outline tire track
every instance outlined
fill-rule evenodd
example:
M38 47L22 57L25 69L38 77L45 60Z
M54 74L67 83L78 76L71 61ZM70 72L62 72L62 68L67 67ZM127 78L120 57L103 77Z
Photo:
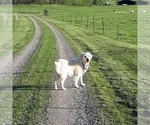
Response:
M41 28L39 24L31 17L27 15L28 18L32 21L35 28L35 32L33 37L31 41L15 56L13 60L13 79L15 79L27 63L34 53L38 46L40 42L41 36ZM13 96L13 100L14 100L19 97L19 93L18 95ZM33 97L29 96L25 99L28 100L29 100ZM19 123L21 118L22 119L24 116L21 115L19 120L18 118ZM20 121L22 122L23 125L24 123L24 121ZM24 109L27 107L21 107ZM31 91L33 91L32 89ZM28 106L27 104L26 106ZM14 113L13 115L15 115Z
M7 52L0 58L0 93L0 105L1 103L0 110L0 116L2 119L0 120L3 120L3 124L11 124L12 120L12 100L12 72L14 75L13 77L14 79L33 54L37 47L40 41L41 34L41 30L39 25L36 23L34 19L28 16L28 18L30 18L33 23L35 27L35 33L31 41L16 55L14 59L13 59L12 55L12 51L11 50ZM5 114L4 112L5 110Z
M51 103L47 110L47 116L38 124L45 125L86 125L90 124L90 119L88 114L87 113L88 101L87 92L86 88L81 87L78 89L74 87L74 84L72 80L68 78L65 82L65 85L67 89L65 91L60 89L61 90L52 90L51 93L51 97L50 101ZM73 52L69 46L64 38L57 29L50 24L44 20L40 18L35 16L35 18L43 22L51 29L55 36L56 40L57 46L56 46L58 54L58 58L62 58L67 59L74 56Z
M37 47L40 41L41 35L41 29L40 27L35 20L31 17L27 16L33 23L35 27L35 33L31 41L31 42L28 43L16 56L13 60L13 72L15 78L16 76L23 67L27 62L33 54Z

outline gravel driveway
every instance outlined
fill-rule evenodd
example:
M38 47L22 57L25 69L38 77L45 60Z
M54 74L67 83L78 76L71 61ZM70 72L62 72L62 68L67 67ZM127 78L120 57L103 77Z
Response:
M14 57L13 62L13 68L14 78L16 74L17 76L17 74L23 67L27 62L31 56L32 56L38 45L40 41L41 33L41 29L40 27L35 20L31 17L29 17L33 23L35 27L35 33L31 41L32 42L30 42L24 47L22 51L20 51L19 55L18 53L16 57Z

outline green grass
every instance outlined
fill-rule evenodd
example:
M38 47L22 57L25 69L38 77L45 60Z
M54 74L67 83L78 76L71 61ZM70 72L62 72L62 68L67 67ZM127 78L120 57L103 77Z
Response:
M24 47L28 44L26 43L29 43L33 37L35 30L35 28L32 21L28 18L25 16L19 15L18 18L18 20L16 20L16 16L13 16L13 54L14 56L20 52L23 48Z
M126 43L119 41L115 41L106 37L98 35L99 34L94 34L82 28L76 27L63 22L58 21L51 19L48 17L42 17L46 20L50 22L59 28L59 30L63 33L70 43L75 52L80 53L83 51L91 51L94 56L93 55L93 60L91 64L90 70L88 74L90 76L86 77L89 87L96 86L96 90L97 90L99 94L99 98L101 99L103 104L105 105L105 109L104 113L105 115L109 120L111 122L115 124L117 123L120 124L136 124L136 120L137 114L136 115L137 107L136 99L137 93L137 46L133 44ZM93 81L90 81L92 80L87 78L91 76Z
M4 5L0 5L0 38L1 36L0 41L0 56L4 55L5 53L12 50L12 16L10 14L12 11L12 6L10 5L11 6L7 5L8 6ZM6 16L6 20L5 21L4 15Z
M32 9L30 6L14 6L14 12L21 13L26 13L43 14L43 10L46 9L48 10L48 14L50 17L60 21L66 22L69 24L79 27L81 27L87 30L96 34L102 35L106 36L112 39L121 41L134 44L137 44L137 7L135 6L102 6L82 7L77 7L65 6L55 5L57 6L51 5L44 5L40 6L36 5L32 5ZM103 34L102 17L104 20L104 34ZM134 10L134 13L129 13L129 10ZM119 29L117 34L117 25ZM94 29L93 26L93 21L94 23ZM112 11L115 10L115 12Z
M4 20L3 15L2 13L2 18L0 18L0 38L1 36L0 41L0 56L4 54L9 51L11 51L12 47L12 17L9 15L7 15L6 20Z
M38 124L39 120L42 119L42 115L43 116L47 106L50 102L49 101L51 84L52 74L53 64L55 56L55 42L54 37L52 33L47 26L42 23L38 21L41 26L42 30L42 34L41 41L36 51L32 57L28 62L21 74L14 80L13 101L13 123L20 124Z
M95 90L100 100L99 100L102 104L102 111L104 115L104 119L108 119L110 124L126 125L126 124L130 125L137 124L137 103L136 99L137 93L137 13L136 6L113 6L81 7L55 6L50 6L46 5L42 6L33 5L33 6L14 6L14 12L24 13L28 13L41 14L40 16L54 25L62 32L72 47L75 53L78 54L83 51L90 51L94 55L88 72L85 77L88 91L92 96L92 87ZM47 9L50 15L44 18L41 13L43 13L43 9ZM102 16L104 18L105 30L104 35L102 32L102 24L101 20ZM117 27L117 22L119 18L119 31L118 40L116 35ZM97 119L101 116L98 111L96 114ZM87 27L87 16L89 16L88 29ZM134 10L134 13L129 13L128 10ZM94 18L94 27L93 29L93 16ZM116 10L114 14L113 10Z

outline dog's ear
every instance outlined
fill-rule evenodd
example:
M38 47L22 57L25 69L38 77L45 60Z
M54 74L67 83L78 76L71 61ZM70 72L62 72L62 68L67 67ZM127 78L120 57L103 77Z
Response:
M85 53L86 52L82 52L81 55L84 55Z
M88 56L91 58L94 56L89 52L87 52Z
M81 61L82 60L84 55L84 52L82 52L80 56Z
M91 56L92 57L93 57L92 53Z
M85 53L83 51L80 56L82 57Z

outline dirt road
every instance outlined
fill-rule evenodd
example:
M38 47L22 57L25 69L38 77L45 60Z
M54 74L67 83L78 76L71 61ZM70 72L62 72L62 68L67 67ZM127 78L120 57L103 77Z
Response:
M35 26L35 33L33 38L29 44L27 44L19 54L18 53L14 59L13 60L12 54L12 50L10 50L0 57L0 124L12 124L12 90L13 80L12 73L14 73L14 77L16 76L26 63L32 55L37 47L40 41L41 32L40 27L35 21L33 18L29 17L32 21Z
M75 88L73 82L71 78L68 78L65 82L65 87L67 88L65 91L60 89L51 91L51 98L50 102L51 102L50 106L47 111L47 119L42 122L41 124L54 125L94 125L92 124L91 123L91 117L89 113L88 115L87 108L91 106L89 106L88 98L87 94L86 87L79 86L81 87L79 88ZM41 18L35 17L38 19L42 21L51 29L55 36L57 44L58 58L62 58L67 59L74 56L73 52L62 35L61 35L59 31L47 22L41 19Z
M17 74L23 67L32 55L36 49L40 41L41 32L41 28L40 27L32 17L29 17L33 23L35 27L35 33L31 41L24 47L22 51L20 51L19 55L18 53L16 57L14 57L13 62L13 68L14 78L16 74L17 76Z

